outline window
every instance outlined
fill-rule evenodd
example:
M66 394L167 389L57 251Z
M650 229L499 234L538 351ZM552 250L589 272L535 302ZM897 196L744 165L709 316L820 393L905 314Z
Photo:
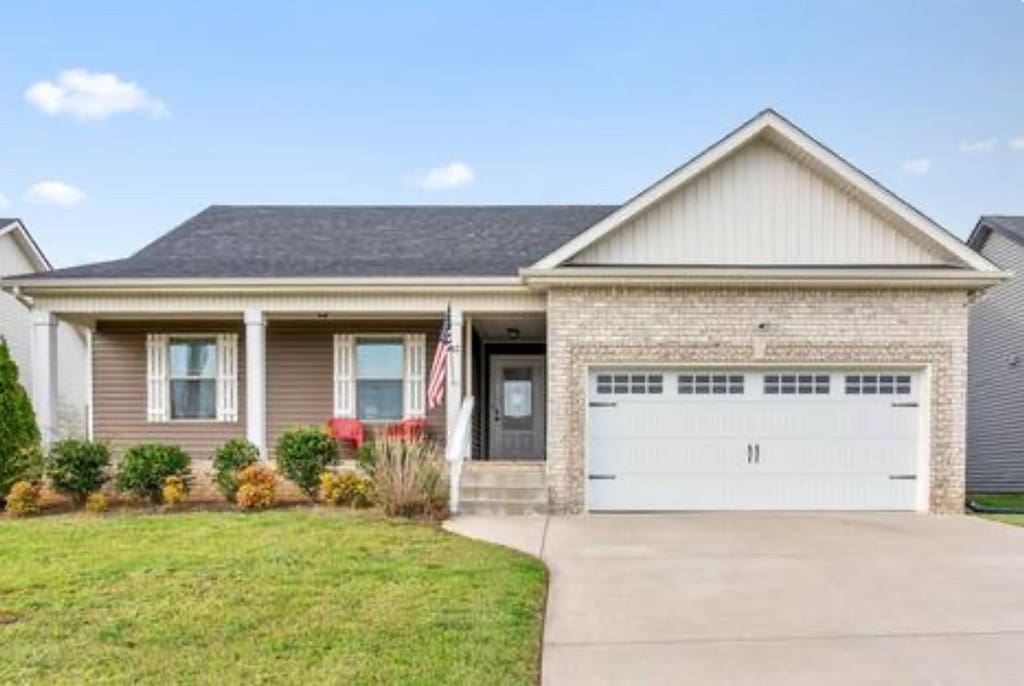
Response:
M389 421L403 419L403 369L404 365L403 344L402 340L383 340L363 339L356 342L355 368L356 376L356 415L358 419L372 421Z
M657 373L611 373L607 374L598 374L597 379L597 394L609 394L660 395L663 391L663 374Z
M763 390L766 395L828 395L830 391L830 375L820 373L775 373L765 375Z
M845 380L845 391L847 395L909 395L912 391L912 380L910 375L878 374L860 374L856 375L846 375Z
M170 338L168 346L170 397L170 419L206 419L211 420L217 418L217 339L212 338Z
M682 395L689 395L693 394L700 395L735 395L744 393L744 376L740 374L712 373L680 374L678 378L678 393Z

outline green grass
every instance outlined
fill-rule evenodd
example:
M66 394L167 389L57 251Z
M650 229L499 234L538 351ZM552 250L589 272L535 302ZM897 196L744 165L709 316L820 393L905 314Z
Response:
M515 552L450 535L429 526L307 509L256 514L215 513L94 518L71 516L0 522L0 683L37 684L121 683L250 684L529 684L537 682L546 572L539 562Z
M972 501L985 506L1011 508L1020 508L1024 509L1024 494L1020 493L1002 493L998 494L969 494L968 501Z

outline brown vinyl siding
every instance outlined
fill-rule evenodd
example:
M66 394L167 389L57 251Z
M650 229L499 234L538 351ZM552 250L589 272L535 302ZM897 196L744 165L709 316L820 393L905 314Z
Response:
M272 452L281 434L289 428L307 425L324 425L333 413L334 385L333 335L343 333L372 335L393 333L397 338L405 334L426 333L426 362L429 370L438 340L440 320L381 321L375 320L319 321L271 321L267 325L267 448ZM443 404L428 413L428 432L433 439L443 442L445 434L445 408ZM367 425L371 435L373 426Z
M155 441L178 444L197 461L210 459L217 446L230 439L245 436L245 349L243 328L239 321L170 321L164 322L99 322L93 341L93 374L94 432L97 439L109 442L116 455L137 442ZM238 360L238 422L201 421L179 421L155 423L147 421L147 364L146 337L148 333L188 334L193 333L239 333Z

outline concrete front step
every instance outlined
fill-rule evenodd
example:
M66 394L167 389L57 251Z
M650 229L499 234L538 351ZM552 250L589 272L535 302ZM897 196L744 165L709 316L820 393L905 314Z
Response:
M547 504L547 491L546 487L529 486L525 487L501 485L496 486L488 485L470 485L463 482L461 496L463 501L489 500L535 502L543 504Z
M498 516L539 515L547 514L547 503L528 502L513 500L462 500L460 504L459 515Z
M544 462L466 462L464 466L461 480L460 513L480 515L517 515L546 513L548 499L545 468Z

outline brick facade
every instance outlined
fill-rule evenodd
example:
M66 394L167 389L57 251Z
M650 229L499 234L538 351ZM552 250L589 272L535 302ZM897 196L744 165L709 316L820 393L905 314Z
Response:
M777 364L807 363L838 364L898 363L930 370L930 510L941 513L961 512L964 497L966 392L967 292L956 290L864 290L639 288L554 287L548 294L548 416L547 467L551 506L556 512L577 513L584 509L586 378L589 365L623 362L680 364L696 363Z

